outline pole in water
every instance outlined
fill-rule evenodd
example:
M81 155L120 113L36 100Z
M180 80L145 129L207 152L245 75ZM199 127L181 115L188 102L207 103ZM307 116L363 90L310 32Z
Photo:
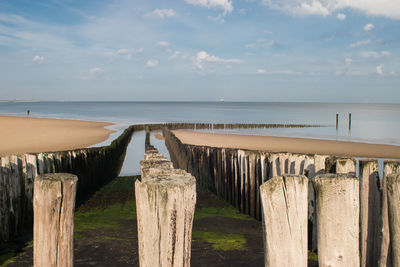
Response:
M349 133L351 130L351 113L349 113Z
M338 130L338 124L339 118L339 114L336 114L336 130Z

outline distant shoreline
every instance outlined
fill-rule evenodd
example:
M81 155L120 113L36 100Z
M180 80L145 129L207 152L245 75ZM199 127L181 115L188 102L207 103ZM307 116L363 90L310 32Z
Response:
M114 131L103 128L112 125L111 123L88 121L78 120L41 118L30 117L6 116L0 115L0 156L29 153L50 152L75 149L84 148L107 140L110 135Z
M211 133L199 132L184 130L174 130L173 132L182 143L193 145L203 146L257 150L271 152L285 152L311 154L333 155L340 156L395 159L400 159L400 146L392 145L376 144L328 140L312 139L288 137L264 136L231 134Z

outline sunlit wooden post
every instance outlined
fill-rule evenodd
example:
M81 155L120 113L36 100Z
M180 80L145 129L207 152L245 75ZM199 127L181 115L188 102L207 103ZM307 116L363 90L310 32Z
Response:
M335 174L325 174L317 176L314 180L314 185L316 192L316 206L317 222L318 244L318 260L319 266L341 266L345 267L352 266L360 266L359 249L359 180L354 176Z
M263 225L264 230L265 266L307 266L307 230L308 186L308 179L302 175L286 175L274 177L261 185L260 190L262 203Z
M33 201L34 213L34 267L44 267L48 266L55 267L64 267L73 266L73 242L74 218L75 198L78 178L74 175L65 173L53 173L41 175L36 177L34 183L34 197Z

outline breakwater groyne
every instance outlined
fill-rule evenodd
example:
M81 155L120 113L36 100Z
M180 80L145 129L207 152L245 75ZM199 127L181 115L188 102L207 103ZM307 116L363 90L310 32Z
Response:
M243 213L250 215L259 220L261 219L261 210L259 188L261 184L273 177L285 174L305 174L309 177L325 173L325 160L330 157L326 155L309 155L289 153L276 153L228 148L221 148L183 144L171 131L165 129L163 133L166 141L166 145L169 151L171 159L175 167L185 170L195 176L199 185L213 192L227 201L239 209Z
M47 173L62 172L72 173L79 177L77 192L77 196L78 200L89 193L96 191L99 187L118 175L121 169L124 159L127 146L131 139L134 130L133 127L128 127L120 136L107 146L48 153L35 153L29 154L0 157L0 247L5 243L15 238L25 231L32 228L33 218L33 206L32 201L34 180L36 176Z
M228 148L222 148L184 144L170 131L165 129L164 134L171 159L175 167L183 169L195 176L198 185L211 191L236 207L242 212L261 221L262 206L260 186L275 177L287 175L304 175L309 180L308 187L308 250L319 250L318 241L322 237L317 235L318 217L317 219L318 203L317 197L325 196L324 190L316 192L316 177L321 177L326 174L344 174L357 180L351 186L357 185L357 190L351 193L359 196L357 205L360 215L360 259L364 266L377 266L378 261L382 267L391 261L391 252L390 243L391 235L389 223L388 192L386 183L387 177L394 173L400 173L400 161L384 160L383 178L379 177L378 163L377 159L366 159L358 161L359 169L359 176L355 177L357 162L354 158L345 158L340 156L270 152ZM340 195L342 191L338 186L338 192L333 184L329 189L333 195ZM335 232L327 232L328 237L333 237ZM319 209L324 211L326 207L320 206ZM342 222L345 227L346 222Z
M132 125L133 129L138 131L141 130L149 130L147 131L162 130L164 127L170 130L183 129L203 130L207 130L236 129L251 129L274 128L296 128L319 127L327 127L327 125L309 124L271 124L265 123L267 124L258 123L260 124L252 123L254 124L238 123L229 123L225 124L219 123L156 123L154 124L142 124Z
M33 215L33 206L32 202L33 192L33 183L36 176L47 173L61 172L74 174L78 177L77 196L77 203L90 193L96 191L100 186L119 175L124 160L127 147L135 131L151 131L160 130L164 128L172 130L177 129L191 129L195 130L249 128L288 128L321 127L320 125L296 124L239 124L185 123L134 124L128 128L108 146L96 147L57 152L39 153L29 153L21 155L9 155L0 158L0 248L7 242L16 238L26 231L32 229Z

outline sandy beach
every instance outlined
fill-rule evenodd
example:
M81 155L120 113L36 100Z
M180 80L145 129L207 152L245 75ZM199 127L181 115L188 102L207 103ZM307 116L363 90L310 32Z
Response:
M48 152L77 149L87 147L101 142L107 140L109 136L113 131L103 128L111 123L85 121L56 119L39 118L25 117L0 116L0 156L14 154L18 154L40 152Z
M344 156L376 158L400 159L400 146L352 142L322 140L285 137L261 136L247 135L225 134L198 132L183 130L174 130L174 134L180 139L182 143L196 145L216 147L235 148L254 150L259 150L271 152L290 152L295 153L318 154Z

